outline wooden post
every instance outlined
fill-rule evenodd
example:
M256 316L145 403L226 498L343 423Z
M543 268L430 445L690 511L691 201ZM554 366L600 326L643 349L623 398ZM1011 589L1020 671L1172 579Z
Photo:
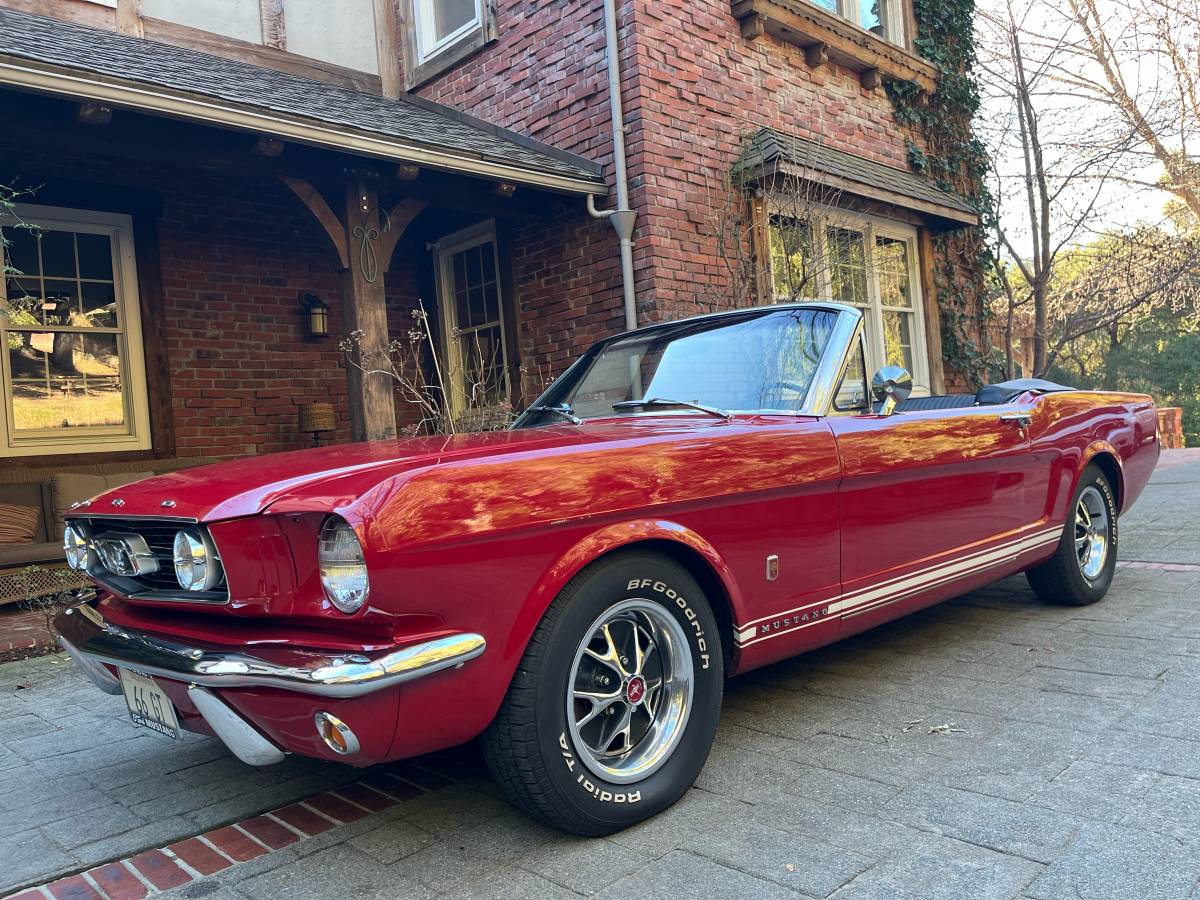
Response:
M389 342L384 279L387 261L381 258L380 245L382 226L376 189L361 177L351 177L346 187L344 220L349 247L349 267L342 275L342 302L346 332L362 332L361 346L370 351L386 351ZM394 386L389 376L381 373L368 374L353 365L349 369L349 404L352 439L356 441L380 440L396 437Z
M141 0L117 0L116 11L116 20L117 30L121 33L137 37L144 37Z
M926 334L926 345L929 363L930 391L934 395L945 393L945 382L943 352L940 324L940 318L934 269L934 250L931 232L927 226L923 226L918 229L918 245L917 250Z
M403 91L403 80L400 64L400 51L397 40L398 20L394 0L374 0L373 4L378 68L381 82L381 93L385 98L398 99Z

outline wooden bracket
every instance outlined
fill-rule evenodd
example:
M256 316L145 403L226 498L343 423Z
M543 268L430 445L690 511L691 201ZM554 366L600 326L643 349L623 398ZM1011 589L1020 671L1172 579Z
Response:
M828 52L828 45L824 43L816 43L805 48L804 53L806 64L811 68L818 68L827 64L829 59Z
M867 90L874 90L881 86L882 80L879 68L870 68L860 72L860 82L863 88Z
M765 21L762 15L758 14L753 14L741 20L740 25L742 38L749 40L753 40L761 36L765 31Z
M382 260L382 268L385 273L389 270L393 254L397 243L413 220L427 205L427 201L412 197L407 197L400 201L388 211L387 218L388 227L380 236L380 253Z
M350 268L347 235L346 228L330 207L323 196L308 182L302 179L286 175L278 175L280 179L309 210L328 235L338 256L341 269L345 270Z

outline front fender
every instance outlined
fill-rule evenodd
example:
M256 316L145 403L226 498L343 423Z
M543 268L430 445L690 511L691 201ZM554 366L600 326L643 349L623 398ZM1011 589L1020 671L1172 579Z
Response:
M742 599L733 576L722 557L710 543L697 533L678 523L664 519L639 519L598 528L577 542L548 567L524 602L514 622L505 656L519 656L548 607L566 584L581 570L596 559L621 548L652 541L666 541L684 546L700 555L720 580L732 607L733 621L741 621Z

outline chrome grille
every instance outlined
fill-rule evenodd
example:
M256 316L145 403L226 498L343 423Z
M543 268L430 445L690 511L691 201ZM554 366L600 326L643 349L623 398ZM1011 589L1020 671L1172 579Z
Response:
M83 517L74 520L84 524L93 540L106 535L114 537L140 536L146 543L159 567L156 572L130 577L115 574L100 564L87 574L110 590L132 599L184 601L198 603L224 603L229 599L224 575L216 589L209 591L187 591L181 587L175 575L173 556L173 544L176 533L183 527L197 527L190 523L161 519L123 519L104 517Z

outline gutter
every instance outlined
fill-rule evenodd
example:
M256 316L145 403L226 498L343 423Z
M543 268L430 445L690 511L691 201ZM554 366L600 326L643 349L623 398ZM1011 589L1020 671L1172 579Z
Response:
M244 108L195 96L121 82L96 80L67 72L35 67L0 59L0 84L58 96L96 101L116 106L245 131L268 134L301 143L383 159L423 165L437 169L526 185L567 193L593 195L602 187L597 180L528 169L408 143L398 139L324 124L296 117Z
M604 15L606 38L606 57L617 202L616 208L611 210L598 210L595 205L595 193L589 193L587 197L587 210L592 217L610 221L619 238L626 330L637 329L637 312L632 251L632 239L637 213L630 208L628 187L623 108L621 97L621 83L615 0L604 0Z

